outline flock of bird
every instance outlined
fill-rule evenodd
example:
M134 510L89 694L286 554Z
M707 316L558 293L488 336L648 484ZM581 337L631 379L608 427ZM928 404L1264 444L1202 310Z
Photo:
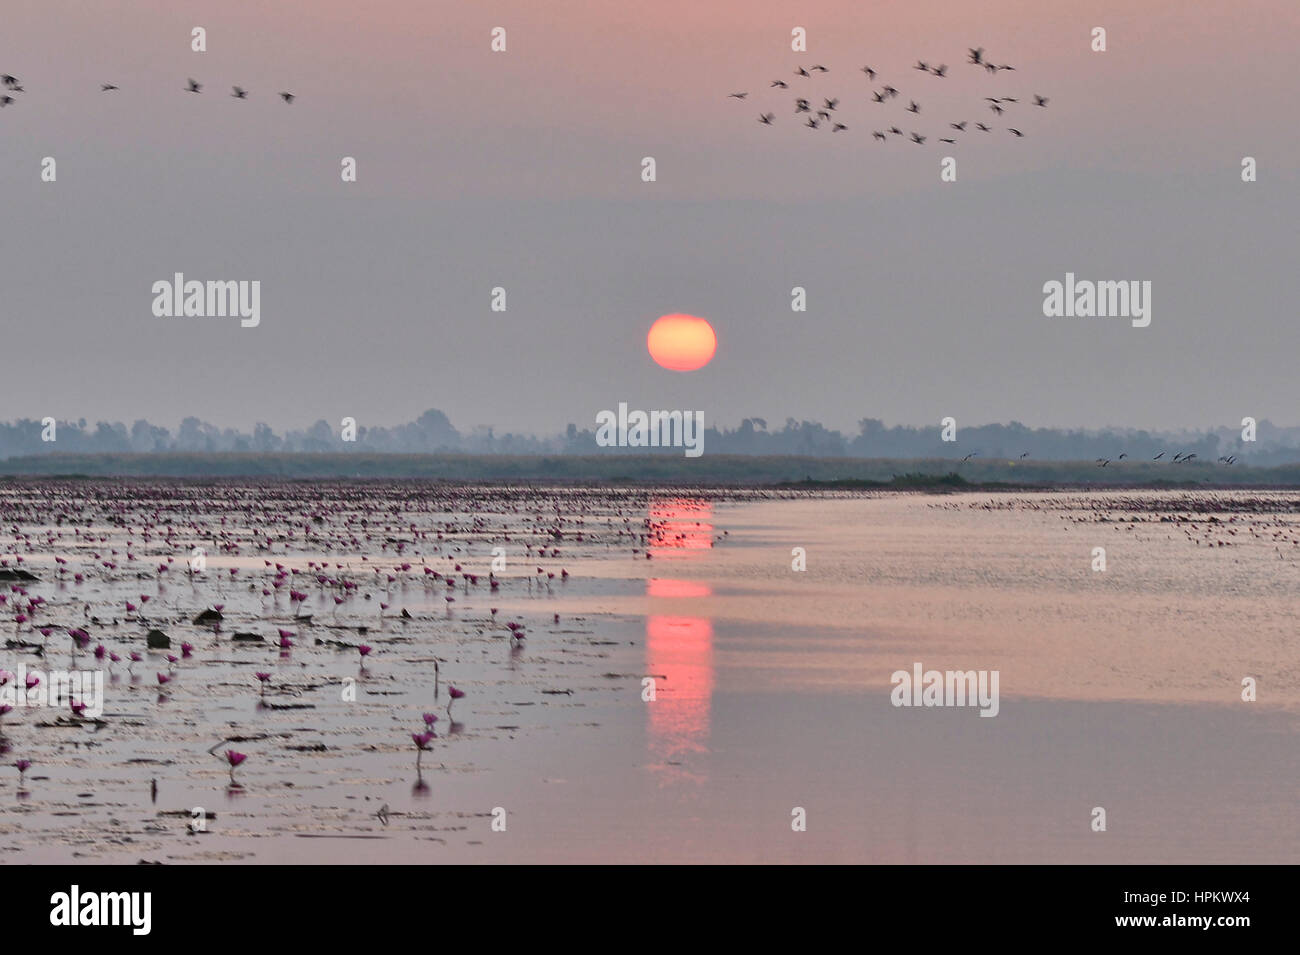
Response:
M1096 458L1095 462L1098 467L1105 467L1114 462L1122 461L1130 457L1125 451L1114 458ZM1189 463L1199 457L1195 452L1188 453L1177 452L1172 459L1172 463ZM1219 456L1216 462L1229 466L1235 464L1237 460L1237 454L1228 456ZM965 463L978 456L978 452L971 452L960 460ZM1151 459L1158 462L1163 459L1167 451L1163 449ZM1030 453L1026 451L1019 455L1019 460L1023 460L1029 457Z
M935 137L940 143L955 144L959 135L969 132L993 133L997 123L1022 101L1018 96L983 96L983 104L992 114L988 122L972 122L965 118L947 123L944 136L922 133L913 128L922 110L922 104L909 94L904 111L914 119L884 118L872 133L873 140L886 143L893 136L920 146ZM800 65L793 72L793 80L777 79L770 81L769 89L795 93L793 113L797 122L802 117L802 125L813 130L828 129L834 134L850 129L840 108L846 94L831 97L820 92L812 96L814 76L831 73L828 67L818 64L806 68ZM860 69L871 85L869 98L861 101L873 105L887 107L894 101L902 102L902 95L897 87L884 82L878 90L874 85L879 73L868 64ZM996 64L986 58L984 48L969 48L967 63L993 75L1006 71L1016 72L1016 67L1006 64ZM935 79L948 79L949 67L945 64L932 65L920 59L912 69ZM758 123L771 127L778 122L776 111L766 111L758 116ZM1049 101L1045 96L1033 94L1032 107L1046 108ZM1018 126L1005 126L1005 131L1017 138L1024 138L1025 134ZM728 97L743 102L750 97L749 90L730 93ZM900 124L905 122L909 128L905 130ZM891 117L886 111L882 116Z
M16 102L13 94L25 92L25 88L16 76L0 73L0 89L4 89L0 96L0 108L6 107ZM186 86L182 87L183 91L197 94L203 92L203 84L192 78L188 78ZM242 100L247 100L249 91L237 85L232 87L231 97ZM292 104L297 97L293 92L282 91L277 95L287 104ZM120 91L120 87L113 83L100 83L100 93Z

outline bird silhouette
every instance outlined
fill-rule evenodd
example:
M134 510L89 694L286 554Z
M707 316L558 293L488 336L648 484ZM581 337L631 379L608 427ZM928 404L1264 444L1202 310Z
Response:
M982 123L977 123L976 126L979 130L987 132L992 128Z
M873 92L874 102L883 104L885 101L885 96L878 92Z
M1163 457L1166 452L1163 450L1157 454L1152 460L1159 460Z
M899 128L893 125L889 130L890 133L898 135L903 135L903 131Z
M197 93L201 93L202 84L191 78L190 77L186 90L188 92Z
M111 91L120 89L119 87L113 84L101 84L101 91L104 92Z
M971 452L965 456L962 460L964 462L968 461L975 456L977 456L977 452Z
M917 114L919 114L920 110L920 106L915 101L911 101L907 109L910 112Z
M1034 105L1041 107L1046 107L1048 102L1048 98L1035 94L1034 97Z
M845 124L839 123L838 122L833 124L832 131L833 133L845 130L848 128Z
M950 127L959 131L964 131L968 122L964 121L960 123L949 123Z
M838 98L832 99L828 98L824 98L824 107L829 110L835 110L839 103L840 102Z
M1024 452L1019 456L1021 460L1029 456L1029 452Z
M803 68L800 67L796 69L795 74L796 75L808 78L812 75Z
M735 98L743 100L747 97L748 93L746 92L739 92L735 93L731 93L728 98Z
M915 132L911 132L911 139L914 143L919 144L924 144L926 137L924 136L920 136Z
M990 105L990 109L1000 116L1004 111L1002 107L996 104Z
M770 84L770 88L776 88L787 89L789 88L788 83L782 80L775 80Z
M883 87L883 92L888 96L893 97L898 95L898 90L891 86L887 85Z
M796 99L796 112L810 112L810 105L807 99Z
M941 78L945 77L948 68L947 65L941 65L932 70L934 75Z
M878 139L883 142L887 142L887 137L885 133L878 131L873 131L873 138Z
M816 65L811 68L814 71L825 73L829 72L829 69L822 65Z
M984 49L982 48L968 48L969 56L969 63L977 65L982 65L982 60Z
M766 125L772 125L776 114L770 113L765 113L760 116L758 121Z
M867 75L870 80L874 81L877 74L875 70L869 66L863 66L861 69L862 72Z
M1019 138L1024 138L1024 133L1017 129L1013 128L1008 128L1008 131L1012 133Z
M918 61L914 68L914 69L925 72L929 71L929 65L923 61Z
M6 87L12 89L18 85L18 81L16 77L6 74L0 76L0 82Z
M232 89L232 97L242 99L247 99L247 91L238 86L234 86Z
M944 143L948 143L950 144L955 143L955 140L950 138L940 138L939 141Z
M292 104L296 97L294 93L288 92L282 92L279 94L284 101L289 104Z
M806 125L811 128L815 129L819 128L820 122L810 117L806 120Z
M0 95L0 108L7 106L14 102L13 97L8 95Z

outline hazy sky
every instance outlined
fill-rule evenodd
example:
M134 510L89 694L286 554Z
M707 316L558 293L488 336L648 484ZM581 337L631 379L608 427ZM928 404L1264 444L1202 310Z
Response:
M708 424L793 415L849 430L865 415L896 423L1020 421L1033 425L1157 427L1235 425L1244 415L1297 425L1295 282L1300 140L1295 107L1300 8L1293 0L889 2L507 2L437 5L418 0L237 2L5 0L0 65L27 87L0 115L0 416L176 421L191 414L224 426L301 426L320 418L392 425L437 406L458 426L551 432L627 401L634 408L701 409ZM1045 319L1042 284L1070 272L1087 279L1152 281L1152 325L1134 330L1125 319ZM260 280L262 321L155 318L151 285L180 271L188 278ZM658 315L681 311L708 317L719 335L718 357L701 372L659 370L645 352L645 333ZM843 134L800 127L792 97L839 97ZM875 106L862 64L902 91L901 102ZM989 76L964 61L972 44L1018 69ZM924 146L869 135L893 124L931 136ZM943 80L911 69L917 58L950 66ZM981 97L1019 97L999 121ZM946 124L987 121L994 132L952 134ZM791 27L808 29L809 53L790 51ZM359 182L340 181L341 157L357 158ZM1241 157L1258 159L1259 182L1241 182ZM207 28L208 53L190 51L191 27ZM507 28L507 53L489 51L492 27ZM940 182L939 161L956 157L958 182ZM1108 29L1108 52L1090 51L1092 27ZM658 182L641 182L641 157L656 157ZM790 289L807 288L808 312L791 312ZM57 159L57 183L40 182L42 157ZM489 310L492 287L507 289L507 312ZM803 81L792 70L816 63L832 70ZM182 90L191 75L206 85L199 96Z

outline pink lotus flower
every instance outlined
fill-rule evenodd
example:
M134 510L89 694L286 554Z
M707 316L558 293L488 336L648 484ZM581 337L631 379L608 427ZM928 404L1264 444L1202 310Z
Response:
M357 647L359 653L362 658L366 657L371 653L373 648L371 646L362 644Z
M157 680L160 686L166 684L171 681L171 676L167 674L161 673L156 673Z
M227 750L225 754L226 759L229 765L229 776L231 784L235 786L234 769L247 759L246 755L233 750Z
M423 733L412 733L411 737L417 748L417 773L419 770L421 757L423 752L429 749L429 744L437 737L434 733L430 731Z

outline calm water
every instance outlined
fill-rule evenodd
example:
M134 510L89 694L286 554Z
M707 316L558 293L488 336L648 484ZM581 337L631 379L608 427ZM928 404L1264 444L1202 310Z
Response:
M161 654L109 669L103 725L78 725L61 713L29 709L5 717L6 761L33 759L22 794L12 768L0 778L0 859L7 861L460 861L1293 862L1299 860L1300 686L1292 613L1300 564L1300 495L1235 492L716 498L670 494L414 492L397 487L364 494L303 486L287 490L119 488L116 495L24 484L5 496L3 547L41 577L36 625L81 626L125 658L152 625L195 644L194 656L170 667ZM999 715L982 719L974 707L892 707L890 675L920 662L926 669L999 671ZM45 663L18 644L5 650L0 667L70 666L70 639L13 624L13 640L47 646ZM416 770L413 742L423 712L438 712L438 736ZM234 787L211 748L248 753ZM196 542L208 542L206 572L191 579L183 564ZM216 602L226 618L216 633L188 621ZM496 546L508 559L496 593L485 582ZM216 814L201 834L186 829L194 806ZM301 570L289 587L273 588L276 564ZM511 648L505 621L526 626L524 646ZM467 691L447 720L447 681ZM1258 680L1258 701L1241 701L1243 676ZM304 625L284 591L305 590ZM293 649L274 647L278 626L295 632ZM234 631L256 631L265 644L233 644ZM1090 830L1093 807L1106 809L1107 832ZM806 812L807 832L791 831L794 808ZM803 548L807 570L792 570L792 549ZM273 674L263 698L253 672ZM505 832L492 830L495 808L504 809ZM362 669L353 646L374 646ZM654 678L655 700L643 700L645 677ZM103 667L82 650L76 667ZM70 561L56 581L54 555ZM161 693L155 673L174 673Z

